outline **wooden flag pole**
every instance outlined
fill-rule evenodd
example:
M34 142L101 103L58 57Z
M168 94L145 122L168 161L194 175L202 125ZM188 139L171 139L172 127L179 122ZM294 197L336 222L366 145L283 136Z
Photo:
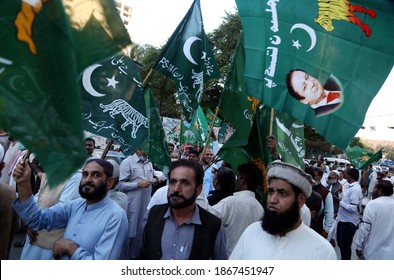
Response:
M274 114L275 113L274 108L271 108L270 118L270 122L269 135L272 135L273 131Z
M153 68L152 70L151 68L144 80L142 86L143 84L143 89L145 87L151 76L153 72Z
M101 159L105 159L106 156L108 152L114 141L114 140L111 139L107 144L101 156Z
M214 115L210 128L207 139L204 146L202 153L200 155L199 162L201 163L209 142L211 135L211 134L213 131L214 124L217 118L219 110L219 107L220 106L216 107L215 115Z

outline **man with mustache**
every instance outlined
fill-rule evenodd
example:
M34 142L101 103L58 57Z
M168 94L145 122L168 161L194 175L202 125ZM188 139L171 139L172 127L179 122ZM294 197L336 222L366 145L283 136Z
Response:
M322 86L319 80L310 75L306 72L300 69L290 70L287 75L286 82L288 90L291 96L300 101L301 103L310 105L314 111L316 117L317 116L324 115L332 112L338 109L342 102L342 92L339 90L328 90ZM334 82L335 87L339 87L335 84ZM330 78L329 81L334 80Z
M49 208L41 209L33 198L30 183L31 170L27 162L18 163L13 176L18 185L19 194L18 199L13 202L13 207L29 228L36 230L47 229L48 231L58 228L66 228L62 239L57 240L53 247L53 259L87 260L108 259L119 259L125 241L127 237L128 225L125 211L107 195L114 182L112 164L103 159L91 159L84 165L79 191L81 198L64 203L59 203Z
M211 259L227 259L224 230L221 224L221 220L196 204L196 198L202 192L204 172L198 161L185 159L181 159L173 162L169 172L169 183L167 197L168 203L153 206L146 215L142 225L139 229L132 246L132 259L172 259L183 260L192 259L196 260Z
M274 161L269 164L267 169L268 191L267 208L261 221L251 224L243 233L231 254L230 259L284 259L288 260L293 259L303 260L316 259L326 260L331 259L337 259L335 251L327 240L303 223L300 216L300 211L306 200L310 195L312 191L312 177L297 167L289 164L278 161Z

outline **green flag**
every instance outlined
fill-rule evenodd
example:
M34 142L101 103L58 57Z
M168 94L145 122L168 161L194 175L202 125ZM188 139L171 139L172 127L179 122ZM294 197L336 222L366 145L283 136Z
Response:
M117 51L131 42L126 32L112 32L119 18L113 1L86 0L74 1L37 1L36 6L30 1L16 1L4 1L0 14L1 19L0 74L0 127L24 144L30 151L34 153L47 174L49 184L55 186L65 180L76 170L81 167L87 156L83 141L83 128L81 119L80 94L77 76L84 67ZM97 28L94 36L90 27L92 22ZM116 30L123 30L117 26ZM91 10L90 14L85 12Z
M160 116L160 113L157 107L156 100L150 88L146 87L144 91L145 101L146 104L149 123L149 141L146 142L143 149L149 157L150 161L156 165L159 169L163 170L165 166L170 167L171 165L171 158L169 152L164 130Z
M255 98L248 96L244 82L244 74L245 58L243 34L242 32L238 40L238 41L226 79L223 91L220 98L219 105L219 114L237 130L240 132L240 135L245 135L247 141L247 137L250 133L252 126L255 113L259 106L259 101ZM247 143L239 143L241 145Z
M122 151L125 155L130 155L145 142L148 136L148 122L144 97L139 70L139 66L127 56L118 54L101 62L92 65L85 69L81 77L81 86L83 94L82 107L82 116L86 130L98 135L111 139L117 142L121 145Z
M190 128L195 137L195 139L203 144L206 142L208 136L209 128L207 120L201 107L199 105L197 109L194 113L192 117Z
M153 67L176 82L178 95L186 120L190 122L193 113L197 108L201 101L204 88L203 89L204 82L214 78L220 78L220 73L214 57L207 37L204 30L199 0L195 0L187 13L170 38Z
M213 111L208 108L206 110L206 114L205 114L209 127L212 124L215 114ZM214 127L221 127L221 122L223 121L219 118L217 116L214 123Z
M394 24L394 2L389 0L371 1L360 0L344 1L314 0L283 1L236 0L242 23L245 39L245 81L249 94L257 98L263 103L279 111L288 113L297 119L312 126L331 143L345 150L350 142L361 126L370 103L379 90L392 68L394 61L394 39L392 28Z
M195 136L190 126L191 126L191 124L185 121L183 121L181 122L180 133L180 143L183 144L188 144L201 146L201 141L198 141Z
M346 152L346 154L351 163L355 166L354 167L360 170L363 170L371 164L376 161L377 161L382 158L382 149L375 153L372 152L364 149L358 146L353 146L355 147L349 148Z
M288 114L275 111L273 127L273 134L276 138L277 142L277 150L281 157L282 161L299 167L304 170L304 158L305 154L304 135L304 126L302 122L298 121Z

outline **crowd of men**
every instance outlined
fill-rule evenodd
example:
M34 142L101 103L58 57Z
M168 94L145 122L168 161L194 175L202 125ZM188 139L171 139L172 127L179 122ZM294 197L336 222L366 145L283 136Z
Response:
M267 146L271 152L272 160L267 166L265 173L252 163L240 163L235 168L215 157L217 150L208 148L201 151L193 147L181 152L172 142L168 146L172 164L167 174L157 170L149 160L144 150L138 149L119 164L115 161L102 159L94 152L95 142L93 138L85 138L87 161L69 179L57 186L48 186L45 171L33 157L24 157L24 147L15 139L4 144L0 136L0 180L0 219L2 223L0 249L1 259L8 259L16 227L26 226L27 230L22 252L21 259L75 259L82 260L123 259L174 259L185 260L266 259L333 260L338 258L334 248L339 247L341 260L352 259L352 243L356 244L355 254L361 259L394 259L394 239L390 236L394 229L394 212L393 185L388 178L370 168L362 172L350 166L327 166L323 160L306 166L305 170L281 161L276 151L275 137L268 137ZM268 184L267 196L264 202L258 199L258 190L262 190L264 179Z

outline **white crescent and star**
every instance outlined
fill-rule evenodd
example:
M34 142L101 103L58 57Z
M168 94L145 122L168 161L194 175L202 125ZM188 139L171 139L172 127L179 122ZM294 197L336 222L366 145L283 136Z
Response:
M183 48L183 52L186 58L193 64L198 65L194 59L193 58L191 54L191 46L195 41L200 40L201 42L201 39L195 36L191 36L193 37L189 37L185 42Z
M290 32L291 34L293 30L297 29L301 29L305 30L308 34L311 40L311 44L309 48L306 52L308 52L310 51L315 47L316 43L316 34L314 30L312 28L305 24L299 23L297 23L293 25L290 30ZM293 39L293 46L297 48L297 51L301 46L298 40L294 41Z
M100 64L94 64L86 68L86 69L83 73L82 79L82 83L86 91L91 95L95 97L102 97L106 95L96 91L93 87L91 83L91 76L94 70L99 67L103 65Z

